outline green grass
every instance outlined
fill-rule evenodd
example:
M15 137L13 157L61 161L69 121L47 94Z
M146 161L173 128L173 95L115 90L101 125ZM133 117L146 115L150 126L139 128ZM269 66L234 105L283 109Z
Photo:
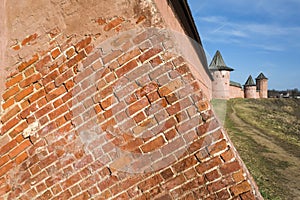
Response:
M228 101L214 100L212 104L217 115L225 116L225 127L232 141L246 165L259 187L261 193L265 199L295 199L299 198L299 186L300 179L299 175L300 137L300 100L292 99L233 99ZM226 105L223 104L225 101Z

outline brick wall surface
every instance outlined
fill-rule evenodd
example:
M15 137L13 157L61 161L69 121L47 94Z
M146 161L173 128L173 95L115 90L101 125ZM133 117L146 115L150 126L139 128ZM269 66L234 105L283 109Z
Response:
M110 14L94 12L92 0L91 5L84 8L84 12L100 16L91 19L85 24L86 30L75 30L49 23L52 27L43 32L32 29L30 34L16 40L14 44L9 46L7 52L13 59L6 63L18 63L10 66L6 79L2 105L0 142L0 199L257 199L261 198L254 183L228 138L214 116L208 100L202 92L199 82L191 71L194 66L176 51L176 41L164 23L152 1L137 1L135 5L128 4L120 13L113 9ZM60 15L73 16L78 10L75 3ZM28 18L27 26L33 18ZM61 6L67 6L58 0ZM114 1L109 2L115 5Z

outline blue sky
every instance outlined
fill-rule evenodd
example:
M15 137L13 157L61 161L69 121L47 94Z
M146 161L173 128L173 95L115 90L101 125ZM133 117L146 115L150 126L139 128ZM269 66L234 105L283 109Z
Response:
M269 89L287 89L300 88L300 0L200 0L188 0L190 6L205 50L210 63L211 59L217 50L219 49L227 65L235 69L231 74L231 80L244 84L247 78L250 74L255 78L262 71L269 79Z

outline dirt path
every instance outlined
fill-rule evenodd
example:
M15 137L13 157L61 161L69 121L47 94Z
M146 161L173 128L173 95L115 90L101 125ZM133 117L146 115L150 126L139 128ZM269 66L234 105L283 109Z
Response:
M299 162L300 164L300 159L291 154L286 151L280 146L276 144L275 139L265 134L255 127L250 124L246 123L240 118L239 118L233 105L231 107L233 112L229 114L229 116L235 124L235 128L246 134L256 141L259 144L265 147L268 151L268 153L262 153L263 156L267 158L275 158L283 162L287 162L288 166L285 170L281 170L277 171L279 173L278 176L282 176L285 179L289 180L286 186L289 189L292 196L288 199L300 199L300 169Z

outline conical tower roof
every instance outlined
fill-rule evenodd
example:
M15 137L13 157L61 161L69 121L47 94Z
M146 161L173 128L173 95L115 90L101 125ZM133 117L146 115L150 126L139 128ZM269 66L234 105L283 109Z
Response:
M256 80L269 79L267 78L266 77L263 73L260 73L256 79Z
M250 75L247 80L245 84L245 86L256 86L256 85L253 80L252 76Z
M219 71L223 70L227 71L231 71L235 70L227 66L226 65L219 50L218 49L214 56L209 66L209 70L213 70L213 71L217 70Z

